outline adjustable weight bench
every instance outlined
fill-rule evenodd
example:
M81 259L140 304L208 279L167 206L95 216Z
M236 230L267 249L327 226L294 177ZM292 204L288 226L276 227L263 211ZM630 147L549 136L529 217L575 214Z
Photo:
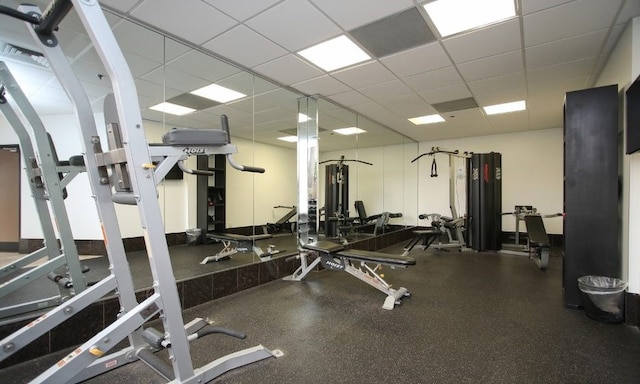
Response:
M319 262L325 269L344 271L372 286L387 295L382 308L392 310L395 305L400 305L402 297L409 297L410 293L406 288L402 287L395 289L383 279L382 275L377 272L384 265L394 268L405 268L416 263L415 259L410 257L362 250L346 250L343 245L324 240L303 245L304 252L295 257L301 259L301 265L295 273L284 280L290 280L301 281ZM307 264L306 256L308 252L313 252L319 255L311 264ZM360 262L360 267L354 266L354 262ZM376 265L372 268L368 263L372 263Z
M215 255L205 257L199 264L206 264L212 261L219 261L229 259L232 254L254 252L261 260L265 261L270 259L272 255L282 252L281 250L277 250L273 245L269 245L266 252L262 250L262 248L255 244L259 240L269 239L274 237L270 234L240 235L241 234L227 233L206 233L207 238L218 242L222 242L225 247Z
M533 255L529 255L536 263L540 269L544 269L548 266L550 250L550 244L548 236L545 229L542 216L538 215L525 215L524 220L526 225L530 251Z
M283 231L285 227L289 227L290 232L294 233L295 229L294 224L289 221L297 215L297 207L295 206L289 207L281 206L277 206L273 208L289 208L290 210L283 216L279 220L274 223L267 223L264 229L265 233L272 234L278 233Z

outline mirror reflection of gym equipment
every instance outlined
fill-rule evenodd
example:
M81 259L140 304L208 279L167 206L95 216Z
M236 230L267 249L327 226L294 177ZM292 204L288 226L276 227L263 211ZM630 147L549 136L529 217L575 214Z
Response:
M326 237L333 238L338 237L339 233L338 228L345 225L350 218L349 209L349 166L346 162L353 162L371 166L371 163L356 159L345 159L343 154L340 159L334 160L326 160L319 163L320 164L334 162L325 166L325 192L324 219L324 233Z
M238 150L230 144L230 134L226 116L222 116L222 130L174 129L164 135L162 146L149 146L140 125L140 109L129 69L100 7L86 3L69 1L59 4L54 3L43 15L36 6L24 5L10 14L24 20L60 81L74 102L83 141L85 166L96 201L111 267L110 275L46 313L1 341L0 359L6 359L77 312L114 290L118 293L121 315L111 324L36 378L36 382L75 382L87 379L134 361L145 362L165 380L177 382L209 381L231 369L265 359L282 355L280 351L271 351L261 346L239 351L194 370L188 342L212 334L221 334L241 339L247 336L240 331L214 326L204 319L197 319L187 324L183 323L179 297L172 270L157 195L156 186L177 162L184 172L195 173L182 165L190 154L224 154L232 167L246 172L265 172L261 168L241 165L234 162L232 155ZM108 149L104 151L96 127L87 95L57 42L56 27L68 14L74 6L110 76L115 92L104 99L104 115ZM113 204L135 205L145 229L145 240L151 272L156 283L152 294L138 304ZM7 89L18 101L19 108L29 111L29 105L5 66L2 82L10 85ZM62 187L50 179L47 187L50 197L62 199ZM165 333L144 325L156 314L160 316ZM57 177L61 169L53 169L53 161L44 170L46 177ZM167 350L171 359L169 364L158 358L153 352ZM115 345L126 339L130 345L113 352ZM3 107L11 122L19 124L11 110ZM70 280L78 288L82 287L81 277ZM66 212L56 212L56 220L66 219ZM47 135L34 132L41 142ZM76 257L66 259L67 264L78 261ZM39 122L34 118L30 123L37 126ZM19 125L16 131L25 129Z

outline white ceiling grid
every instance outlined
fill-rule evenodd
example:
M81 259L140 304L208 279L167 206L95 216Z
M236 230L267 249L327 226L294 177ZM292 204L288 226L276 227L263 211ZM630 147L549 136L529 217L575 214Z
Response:
M103 0L102 5L234 62L259 74L309 95L319 94L377 121L417 141L562 127L562 103L565 92L592 86L629 19L640 15L640 0L516 0L518 16L514 19L442 39L437 33L422 6L429 1L405 0L197 0L184 1L162 0ZM341 70L327 73L302 59L296 52L362 26L416 7L436 37L437 41ZM174 60L165 69L161 80L156 64L158 60L144 28L131 30L131 25L114 27L115 33L127 34L130 45L126 50L136 54L129 58L145 108L159 84L168 84L167 98L191 90L207 81L223 79L229 84L246 86L247 79L233 79L232 66L203 70L199 63L190 59L188 50L172 52ZM446 122L416 127L407 118L436 113L431 104L471 97L481 106L524 99L528 110L490 118L479 108L442 114ZM80 61L93 65L95 52L82 46L86 43L79 35L76 48ZM260 115L275 117L278 106L266 106ZM247 109L239 104L227 108ZM14 2L0 0L2 4Z

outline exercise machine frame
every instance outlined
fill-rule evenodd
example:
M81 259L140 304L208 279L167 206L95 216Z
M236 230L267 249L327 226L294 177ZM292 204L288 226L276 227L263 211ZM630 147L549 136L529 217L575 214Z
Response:
M15 291L44 276L56 284L58 293L54 296L0 308L0 318L4 318L48 308L58 305L72 296L85 290L87 286L72 232L64 200L66 196L66 187L71 180L84 170L82 156L75 156L72 162L59 162L53 143L42 122L13 76L5 62L0 61L0 111L12 127L18 138L31 193L39 219L44 241L43 247L8 264L0 267L0 278L8 278L0 286L0 298ZM31 269L22 271L27 266L46 257L46 261ZM30 127L31 134L20 115Z
M439 147L432 147L430 151L419 155L410 162L414 163L424 156L429 156L433 157L430 177L437 177L437 166L435 162L435 155L440 154L444 154L448 156L449 173L449 205L452 215L449 219L437 213L422 214L418 217L421 219L429 219L433 222L438 223L435 227L443 233L447 233L449 243L444 243L432 244L436 239L429 235L430 245L435 249L457 248L461 251L468 251L464 233L465 229L465 220L464 216L460 216L456 208L456 193L457 189L456 180L456 168L454 162L455 158L460 158L465 160L465 169L468 168L468 162L471 157L472 153L467 151L461 152L458 150L450 150ZM456 234L455 238L451 233L452 228Z
M260 345L227 355L197 369L193 368L188 342L212 332L243 336L230 330L206 329L208 324L200 319L185 325L182 319L180 302L170 261L156 189L157 185L174 164L193 154L225 154L231 166L242 171L259 172L265 170L236 164L230 156L237 151L234 146L216 141L208 145L196 141L182 145L147 146L135 85L126 62L97 0L54 0L42 14L36 6L20 5L20 12L36 16L27 25L61 83L73 101L80 127L87 171L96 200L111 268L111 275L24 327L0 342L0 359L4 358L104 295L115 290L121 303L121 312L117 320L37 377L33 382L79 382L135 360L143 361L172 383L205 383L231 369L270 357L282 355L280 351L270 351ZM109 151L103 152L87 96L58 44L54 30L73 7L76 11L111 79L114 94L106 98L104 111L109 141ZM113 203L137 205L154 282L154 292L141 303L137 303ZM158 313L164 327L164 333L143 329L143 325ZM171 366L166 365L150 353L162 348L168 350ZM113 353L107 354L117 343L128 337L131 346ZM156 167L153 162L154 157L161 160Z

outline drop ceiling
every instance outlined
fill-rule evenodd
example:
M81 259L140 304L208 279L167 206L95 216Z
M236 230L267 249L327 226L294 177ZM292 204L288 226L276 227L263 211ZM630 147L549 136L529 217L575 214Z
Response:
M423 9L424 1L402 0L208 0L187 2L167 0L106 0L100 2L107 9L116 36L125 36L123 47L135 77L143 108L150 106L165 89L176 90L167 99L207 81L220 81L231 86L250 87L262 97L228 105L229 110L241 110L249 113L237 121L238 126L251 126L250 134L258 141L283 146L295 146L276 140L283 131L294 128L297 108L294 101L300 94L321 96L362 115L374 126L368 145L380 145L389 129L411 140L424 141L561 127L564 92L593 86L623 30L631 18L640 15L640 0L517 0L517 17L494 25L442 39ZM350 36L375 59L348 68L327 73L304 60L296 52L343 34ZM105 87L94 75L100 70L95 54L75 22L61 25L61 39L68 38L78 58L77 68L97 106ZM47 85L54 95L33 101L50 103L50 107L39 106L44 113L61 110L65 95L52 84L40 81L45 73L33 74L34 84ZM487 117L481 106L526 99L527 111ZM412 125L407 118L438 113L442 106L462 105L464 109L442 112L445 122L421 126ZM208 127L224 109L217 106L214 113L184 118L174 121L201 127ZM176 44L169 46L159 55L155 34L150 29L162 32L188 45ZM212 67L199 51L208 52L231 63ZM0 36L18 40L19 31L9 28L3 16ZM393 36L401 28L419 36L410 40ZM168 54L176 59L168 66L158 67ZM139 23L121 23L114 13ZM371 33L383 33L389 39L377 41ZM15 6L15 1L0 0L1 5ZM157 115L142 111L145 118L158 119ZM261 77L252 77L242 68ZM37 1L42 8L48 2Z

